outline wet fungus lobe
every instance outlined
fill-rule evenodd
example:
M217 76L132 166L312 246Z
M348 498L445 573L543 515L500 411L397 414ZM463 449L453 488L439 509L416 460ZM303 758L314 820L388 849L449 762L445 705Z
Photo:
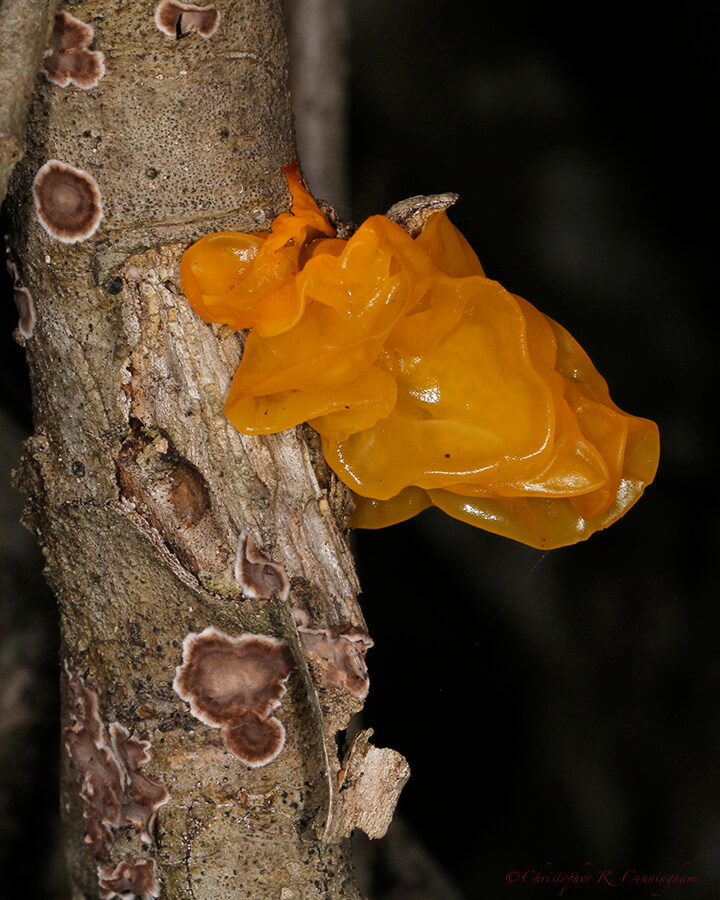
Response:
M61 87L72 85L87 90L96 86L105 73L104 53L97 51L87 49L94 39L94 28L64 10L60 10L55 17L54 27L47 50L44 55L43 71L49 81Z
M193 716L210 727L219 728L226 748L249 767L260 767L272 762L283 750L286 735L284 725L271 713L279 707L286 690L286 681L293 667L292 655L286 642L269 636L246 633L232 637L211 626L202 632L188 634L183 645L183 664L177 668L173 686L177 694L188 703Z
M177 0L162 0L156 8L154 17L157 28L166 35L179 39L191 33L196 32L206 39L212 37L217 30L220 20L220 11L213 5L199 5L181 2Z
M33 194L37 216L44 229L54 238L64 243L74 243L86 240L96 232L103 217L103 210L100 192L95 179L87 172L52 158L38 170L33 182Z
M455 195L411 199L365 221L344 240L305 188L295 164L284 169L293 203L289 212L276 216L269 233L221 233L205 236L187 250L181 263L182 288L195 311L206 320L250 331L226 401L227 418L244 434L270 434L307 422L320 434L326 462L355 495L351 526L376 528L402 521L433 505L458 519L541 549L570 545L613 523L629 510L655 476L659 453L658 429L654 422L625 413L611 400L606 383L575 339L563 327L486 275L473 249L446 215Z
M247 532L243 530L240 534L238 542L235 565L235 577L243 592L249 599L268 601L276 594L282 602L286 600L289 594L289 580L283 568L269 560L258 550L254 538Z

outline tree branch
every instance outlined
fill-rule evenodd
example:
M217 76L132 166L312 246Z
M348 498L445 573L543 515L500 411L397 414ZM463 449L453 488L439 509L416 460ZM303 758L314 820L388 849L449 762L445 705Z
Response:
M242 351L241 336L203 323L192 311L179 288L179 261L186 244L201 234L221 230L263 231L288 201L281 169L294 156L280 0L226 0L218 29L206 39L178 20L176 29L159 30L148 7L100 2L74 8L74 15L94 24L94 51L104 52L106 72L95 88L80 91L42 82L34 99L24 158L14 172L11 198L12 240L38 319L26 343L34 396L35 434L27 444L20 481L28 499L26 518L42 543L61 611L66 677L66 764L63 805L68 810L68 853L76 897L96 897L98 890L154 895L156 875L166 899L357 898L345 835L363 820L362 795L374 798L373 830L383 832L407 770L394 755L395 784L366 741L341 764L336 737L363 703L356 681L369 640L357 599L358 585L347 540L348 495L325 466L317 436L306 427L260 438L236 433L224 415L223 402ZM230 719L220 717L210 683L178 682L177 670L193 671L192 651L201 636L232 654L244 632L271 637L262 645L292 664L258 708L235 703ZM53 159L92 178L101 197L103 218L98 232L76 243L62 243L40 225L32 199L36 173ZM273 734L272 761L250 768L238 746ZM189 684L211 693L210 700L191 694ZM165 11L181 10L182 3L163 0ZM348 772L363 783L353 791ZM269 588L248 582L268 577ZM339 808L347 795L354 809Z

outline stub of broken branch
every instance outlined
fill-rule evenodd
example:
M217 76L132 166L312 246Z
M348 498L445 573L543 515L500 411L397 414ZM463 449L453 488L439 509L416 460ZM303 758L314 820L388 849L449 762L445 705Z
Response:
M434 213L446 210L457 202L459 194L451 192L438 194L414 196L395 203L385 214L387 218L399 225L414 238L423 231L428 220Z
M354 829L359 828L371 838L380 838L384 836L391 822L399 796L410 775L409 765L402 755L392 749L375 747L369 742L373 732L371 728L358 733L353 740L337 776L338 784L337 800L333 815L326 829L325 840L331 842L351 835Z

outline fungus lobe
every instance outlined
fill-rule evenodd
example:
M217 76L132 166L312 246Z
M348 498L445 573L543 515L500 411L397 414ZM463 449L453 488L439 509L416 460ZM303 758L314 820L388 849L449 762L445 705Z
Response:
M258 550L254 539L251 534L243 530L239 536L235 564L235 578L242 588L245 595L251 599L267 601L276 595L283 601L287 599L289 592L289 580L283 568L269 560Z
M160 897L160 887L157 876L155 861L150 859L142 859L131 861L123 861L114 867L110 864L102 864L98 866L98 876L101 900L113 900L117 898L124 900L135 900L139 898L143 900Z
M303 651L319 660L326 682L342 687L358 699L363 699L368 695L370 683L365 658L367 651L375 645L365 628L350 624L332 626L328 628L311 628L309 615L304 608L296 607L292 612Z
M219 728L226 748L249 767L260 767L272 762L283 749L286 735L284 725L271 713L279 707L286 690L286 681L293 667L292 655L286 642L269 636L247 633L231 636L209 626L202 633L189 633L184 641L182 665L177 668L173 686L177 694L188 703L193 716L211 727Z
M177 0L162 0L156 7L154 18L156 25L160 31L169 36L179 39L193 32L199 33L203 38L208 39L216 32L220 21L220 13L214 5L198 5Z
M43 70L48 80L61 87L68 87L71 83L78 87L86 90L96 86L105 73L104 53L97 51L87 49L94 39L94 28L62 9L55 16L54 26L49 45L44 55Z
M410 234L386 216L369 217L348 240L341 240L303 185L295 164L284 169L292 197L292 209L274 219L270 234L219 233L201 239L187 250L181 264L182 287L194 309L206 320L251 330L226 402L227 415L238 430L247 434L273 433L306 421L320 433L327 463L356 496L351 525L376 528L406 519L431 505L469 523L545 550L574 543L617 520L637 501L656 473L659 451L658 428L653 422L624 413L612 402L606 384L578 343L564 328L486 275L474 251L440 208Z
M84 840L96 861L100 895L105 900L138 896L146 900L160 896L155 861L151 859L123 861L114 866L111 860L114 849L116 831L129 825L138 830L143 844L151 845L155 842L156 820L159 808L171 800L166 785L144 773L141 768L151 760L150 742L136 738L123 726L116 722L109 725L110 740L100 716L97 694L86 683L81 675L68 671L68 707L72 724L64 730L66 749L79 775L81 784L79 795L83 801L86 822Z
M95 179L88 172L52 158L38 170L33 182L33 193L36 212L42 226L51 236L64 243L74 243L86 240L97 231L103 215L101 195Z

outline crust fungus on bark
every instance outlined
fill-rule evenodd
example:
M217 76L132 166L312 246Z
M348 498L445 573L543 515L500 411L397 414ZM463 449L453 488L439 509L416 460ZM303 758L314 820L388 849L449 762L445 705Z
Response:
M110 861L115 852L115 832L126 826L132 826L139 831L142 845L154 845L158 810L170 801L170 795L165 785L143 772L141 767L151 762L150 742L136 739L119 722L109 725L110 740L100 716L97 694L87 685L81 675L68 673L68 706L72 724L65 729L65 744L67 752L79 776L81 785L79 794L83 802L83 814L86 821L84 840L96 861L101 897L130 896L158 897L159 893L155 862L150 858L122 860L114 866Z
M199 5L172 0L161 0L155 11L155 22L158 29L167 35L179 39L193 32L197 32L203 38L208 39L214 35L220 23L220 13L214 5Z
M44 55L43 71L48 80L54 84L64 88L72 84L87 91L96 86L105 73L104 54L100 51L92 51L88 49L94 38L94 29L64 9L56 14L49 45Z
M118 897L122 900L149 900L160 896L160 886L158 881L155 860L140 860L122 861L117 866L103 865L98 865L98 875L101 900L113 900Z
M365 658L366 651L375 645L366 630L358 625L334 625L327 628L310 628L310 616L304 608L296 607L293 611L293 616L298 632L303 651L319 661L324 680L328 683L342 687L355 697L362 700L367 696L370 683Z
M102 200L97 183L91 174L59 160L51 158L38 171L33 182L33 193L36 211L39 221L50 236L62 242L71 244L86 240L97 231L103 216Z
M286 690L286 681L294 666L292 655L286 642L279 639L257 634L227 635L213 627L209 627L199 634L191 633L186 637L183 647L183 663L177 670L173 686L177 694L189 704L193 715L207 725L220 729L226 749L251 768L264 766L275 760L284 747L286 733L283 724L271 713L279 707Z
M13 297L19 315L18 330L21 336L25 339L31 338L35 327L36 315L33 298L29 290L23 281L19 266L10 246L8 236L5 235L6 268L12 280Z
M239 537L235 563L235 578L242 588L245 595L249 598L257 600L269 600L276 594L281 601L287 600L290 586L288 578L282 567L267 559L257 548L254 538L248 533L243 530Z

